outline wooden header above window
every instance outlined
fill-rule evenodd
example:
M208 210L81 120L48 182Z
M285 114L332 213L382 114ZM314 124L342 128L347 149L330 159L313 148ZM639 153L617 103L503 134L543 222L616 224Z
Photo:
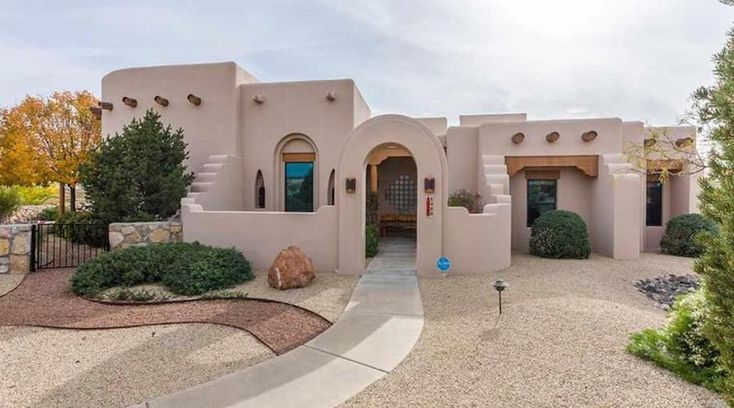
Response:
M282 158L283 162L315 162L315 153L283 153Z
M526 168L533 168L533 170L556 170L560 168L573 167L578 169L588 176L595 177L598 175L598 155L569 155L567 156L505 156L505 162L509 176L512 176Z

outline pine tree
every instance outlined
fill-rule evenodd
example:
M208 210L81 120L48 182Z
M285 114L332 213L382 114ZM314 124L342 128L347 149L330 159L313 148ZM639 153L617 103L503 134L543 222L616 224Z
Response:
M164 126L160 119L160 115L149 109L141 120L133 119L131 123L123 128L122 133L104 140L99 150L92 155L88 163L81 168L81 177L94 217L102 222L142 221L163 220L175 214L179 208L181 198L185 196L194 176L192 172L188 172L184 162L188 155L181 127L174 132L170 125Z
M694 94L694 110L700 121L707 128L712 147L711 155L708 162L708 173L701 181L700 205L703 214L718 224L720 230L718 234L706 234L701 237L706 252L696 261L696 271L702 274L709 309L704 325L705 334L721 353L721 364L729 371L730 375L724 387L724 393L730 404L734 404L734 351L734 29L728 33L727 42L723 50L714 56L714 65L715 82L712 86L699 88Z

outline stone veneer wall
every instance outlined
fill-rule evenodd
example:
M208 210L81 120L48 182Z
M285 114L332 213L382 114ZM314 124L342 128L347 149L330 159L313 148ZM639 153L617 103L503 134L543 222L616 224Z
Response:
M31 238L31 225L23 224L15 225L0 225L0 274L11 273L28 273L30 266Z
M111 250L126 248L132 246L143 246L155 243L182 242L183 238L182 224L179 222L172 222L165 221L161 222L114 223L109 225L109 240Z

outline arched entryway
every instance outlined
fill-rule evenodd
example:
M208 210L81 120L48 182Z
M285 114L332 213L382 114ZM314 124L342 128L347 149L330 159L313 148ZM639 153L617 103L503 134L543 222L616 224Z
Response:
M369 190L366 173L370 154L382 146L395 145L407 150L415 162L416 171L417 197L416 219L417 227L417 243L416 264L418 273L430 273L435 267L436 259L442 255L442 242L443 232L442 217L446 201L445 193L447 180L446 173L447 165L443 148L438 138L425 127L414 119L399 115L382 115L368 120L353 130L345 142L343 147L337 172L336 193L339 212L339 232L338 273L359 274L365 270L364 258L365 238L364 228L366 213L366 195Z

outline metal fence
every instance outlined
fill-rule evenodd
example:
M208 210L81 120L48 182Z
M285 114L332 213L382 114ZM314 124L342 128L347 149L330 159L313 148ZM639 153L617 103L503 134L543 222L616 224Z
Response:
M84 262L95 257L101 253L109 251L108 225L104 224L82 223L42 223L32 225L31 250L31 271L47 269L70 268L78 266Z

